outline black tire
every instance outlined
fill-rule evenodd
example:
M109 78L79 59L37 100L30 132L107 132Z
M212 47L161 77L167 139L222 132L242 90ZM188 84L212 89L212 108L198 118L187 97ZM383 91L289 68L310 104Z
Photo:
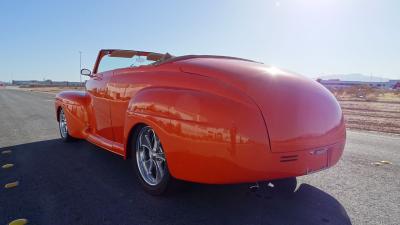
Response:
M295 177L290 177L292 178L288 178L273 180L269 182L273 184L273 189L279 193L287 194L294 193L296 189L297 185L297 178Z
M76 139L71 136L70 135L68 129L68 124L66 120L63 108L62 107L59 111L58 116L58 120L59 130L61 138L64 142L69 142L74 140ZM62 126L63 121L62 120L63 115L64 115L66 130L66 132L61 129L63 129Z
M165 169L163 175L161 179L158 183L154 184L150 184L142 174L140 167L140 161L137 157L137 151L142 151L138 147L139 140L141 133L145 129L153 129L149 126L144 125L137 128L133 134L130 145L130 156L131 164L135 171L137 177L143 189L148 193L152 195L164 195L171 192L176 189L176 184L179 182L171 176L169 172L166 160L164 161L165 165ZM160 140L158 145L162 146Z

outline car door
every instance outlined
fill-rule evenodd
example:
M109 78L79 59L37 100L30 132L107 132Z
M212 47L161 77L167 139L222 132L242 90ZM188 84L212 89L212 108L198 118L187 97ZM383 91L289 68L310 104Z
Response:
M109 94L108 85L113 75L113 71L107 71L95 74L94 73L93 77L86 82L86 87L87 91L91 96L91 100L92 112L93 114L91 124L91 132L96 135L100 136L111 141L113 140L113 133L111 124L110 103L110 98Z
M138 68L130 68L128 73L128 69L121 73L120 72L125 70L119 70L114 71L113 77L109 85L111 101L111 120L113 129L114 137L114 141L118 144L123 144L124 138L124 133L125 117L128 106L132 96L144 86L142 77L146 76L144 71L138 72Z

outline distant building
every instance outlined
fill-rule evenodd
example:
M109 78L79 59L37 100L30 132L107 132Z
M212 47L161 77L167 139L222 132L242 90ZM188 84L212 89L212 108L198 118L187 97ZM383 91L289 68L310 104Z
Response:
M79 82L60 81L44 80L45 81L31 80L12 80L12 85L19 86L74 86L78 87L79 86L83 86L83 83Z
M347 87L358 86L362 85L367 86L374 88L391 89L400 89L400 80L391 80L384 82L376 82L356 81L342 81L338 79L328 79L330 80L317 79L317 81L326 87L336 88Z

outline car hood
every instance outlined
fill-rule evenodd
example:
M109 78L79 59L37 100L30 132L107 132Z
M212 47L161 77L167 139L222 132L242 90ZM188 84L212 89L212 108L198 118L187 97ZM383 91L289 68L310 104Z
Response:
M271 152L287 152L317 148L345 141L345 129L343 115L340 107L334 96L325 88L317 82L308 78L273 67L249 61L231 58L215 57L203 57L199 58L191 58L175 62L183 72L200 74L218 79L242 91L250 97L257 105L262 113L270 140Z

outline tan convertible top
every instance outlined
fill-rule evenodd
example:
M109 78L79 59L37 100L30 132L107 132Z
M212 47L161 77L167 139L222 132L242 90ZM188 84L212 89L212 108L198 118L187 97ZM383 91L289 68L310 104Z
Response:
M173 57L171 54L167 53L164 54L152 52L147 52L131 50L110 50L109 57L116 57L127 58L131 58L135 56L146 56L147 59L151 61L163 61L169 59Z

